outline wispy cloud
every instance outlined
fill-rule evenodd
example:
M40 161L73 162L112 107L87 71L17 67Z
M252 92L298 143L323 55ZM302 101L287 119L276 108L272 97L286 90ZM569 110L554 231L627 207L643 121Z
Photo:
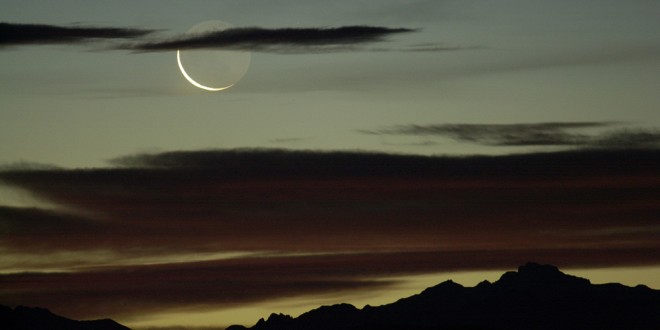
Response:
M406 46L394 48L390 47L373 47L369 48L370 51L379 52L419 52L417 53L426 52L449 52L458 51L479 50L485 48L482 46L469 46L451 45L443 43L432 43L424 43L414 44Z
M139 51L168 51L180 49L220 49L282 53L295 52L323 52L349 50L363 44L382 41L387 37L395 34L415 32L415 29L403 28L393 28L374 26L343 26L332 28L282 28L270 29L257 27L233 28L201 34L193 34L180 36L176 38L166 40L145 42L129 45L124 45L123 48Z
M496 124L448 124L426 125L397 125L374 130L359 130L363 133L375 135L434 136L450 138L458 141L493 146L563 146L586 147L604 147L608 148L617 147L628 148L632 147L643 148L660 146L660 131L655 129L611 129L604 131L592 131L596 129L610 128L622 124L613 122L545 122L543 123Z
M79 44L88 42L97 39L128 39L141 37L154 32L155 30L113 27L75 26L66 26L39 24L21 24L0 22L0 47L22 45L70 44Z
M268 140L270 142L276 144L284 144L301 142L307 140L308 140L308 138L298 137L288 137L286 138L272 138Z
M660 225L657 218L660 196L660 149L603 149L486 157L435 157L356 152L331 152L243 149L155 153L128 156L114 160L112 167L93 169L14 168L0 172L0 181L62 207L58 209L0 207L0 248L7 257L0 260L2 268L21 269L16 256L41 255L50 269L57 269L56 257L68 253L89 257L83 263L72 257L61 262L67 273L18 273L1 275L3 303L60 306L62 313L79 318L122 315L188 306L228 306L283 297L351 290L373 290L393 284L373 279L399 275L453 270L509 268L528 260L542 260L566 267L645 265L660 263ZM231 257L182 263L181 254L219 255L236 253ZM112 258L94 259L102 251L112 251ZM30 271L38 267L39 260L30 260Z
M545 70L566 67L575 67L607 65L623 63L647 62L660 60L660 46L656 43L638 45L612 44L602 48L567 51L556 53L540 54L515 57L502 61L491 61L485 60L466 66L460 66L443 70L443 75L447 77L467 77L515 72ZM485 45L485 47L476 47L483 50L498 51L498 47Z

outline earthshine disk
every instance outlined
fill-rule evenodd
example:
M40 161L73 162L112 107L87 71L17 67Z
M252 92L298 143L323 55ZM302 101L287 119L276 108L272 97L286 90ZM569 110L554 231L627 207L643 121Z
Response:
M182 74L186 80L196 87L209 91L220 91L225 90L235 85L244 75L249 67L251 55L250 52L244 51L213 49L179 49L177 52L177 63ZM205 34L224 30L232 27L232 24L217 20L203 22L196 25L186 32L187 35L194 35Z

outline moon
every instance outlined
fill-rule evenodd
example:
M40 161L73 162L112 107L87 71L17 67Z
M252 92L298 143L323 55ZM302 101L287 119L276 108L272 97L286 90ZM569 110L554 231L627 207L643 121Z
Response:
M235 85L245 74L249 67L251 56L250 52L244 51L235 51L212 49L178 49L176 53L178 66L184 78L194 86L201 89L212 92L225 90ZM216 31L221 31L233 27L231 24L218 20L210 20L198 24L189 29L185 34L192 35L204 34Z

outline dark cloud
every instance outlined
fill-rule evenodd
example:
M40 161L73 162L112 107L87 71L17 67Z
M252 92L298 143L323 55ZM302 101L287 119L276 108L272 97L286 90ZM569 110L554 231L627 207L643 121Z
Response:
M539 153L499 156L465 156L461 157L409 155L354 151L314 151L275 149L245 149L194 151L181 151L134 155L113 159L111 163L120 167L111 171L124 172L136 177L129 179L137 182L149 180L146 175L160 175L158 171L146 171L150 169L166 169L192 179L198 174L213 175L222 178L289 178L293 177L310 178L332 178L336 177L355 178L411 178L416 179L471 178L490 177L518 179L529 177L536 179L553 177L561 175L607 174L613 171L618 174L617 165L634 172L650 170L658 151L650 149L631 150L603 149L567 151L558 153ZM98 176L105 171L84 171L85 175ZM148 186L149 182L141 182ZM554 166L548 167L548 162ZM600 166L605 163L610 165Z
M142 37L155 31L153 30L110 27L68 26L63 26L39 24L19 24L2 22L0 25L0 46L27 45L62 44L77 44L87 42L96 39L124 39Z
M636 130L632 129L623 129L621 130L609 131L593 139L591 143L595 146L610 147L632 148L645 147L656 147L660 146L660 130L654 129L650 129L644 130L640 129Z
M285 176L290 175L297 176L301 175L320 176L336 175L359 176L372 176L381 173L389 175L410 173L414 169L425 168L429 170L441 160L424 156L406 155L396 155L372 152L346 151L317 152L280 149L272 149L246 148L244 149L167 152L155 154L139 154L119 158L109 161L116 166L127 168L211 169L226 176Z
M416 249L432 246L516 245L533 238L540 244L569 244L577 231L585 242L608 245L603 236L589 236L590 229L643 227L653 225L659 191L654 186L660 166L660 150L601 150L491 157L430 157L351 152L317 152L247 149L192 152L175 152L132 156L115 161L127 167L87 170L33 170L0 172L0 180L79 214L75 217L59 212L28 209L4 209L3 220L12 236L0 240L6 248L33 251L91 249L96 248L128 250L151 247L167 251L250 251L273 250L307 251L335 251L339 249L389 249L396 245ZM63 224L61 235L44 235L53 224ZM33 240L43 244L19 244ZM62 239L68 233L77 239ZM520 237L520 229L530 230ZM478 233L474 228L489 229Z
M602 149L485 157L434 157L354 152L326 152L256 149L141 154L114 160L115 167L92 169L13 169L0 172L0 182L23 189L62 208L54 209L0 207L0 249L9 256L20 254L50 256L55 250L89 256L83 265L62 261L70 273L22 273L0 275L0 299L5 303L56 307L62 314L84 318L120 315L193 306L205 307L236 305L282 297L384 288L393 283L373 280L388 276L444 271L510 268L529 260L540 260L566 267L653 265L660 264L660 149ZM237 251L253 253L231 259L169 264L166 257L184 253L217 253ZM111 251L117 255L117 263L93 262L97 251ZM160 256L161 263L140 265L139 258ZM0 263L11 270L21 268L5 258ZM53 256L47 266L56 269Z
M167 51L182 49L221 49L285 53L302 53L331 52L355 50L361 45L384 40L391 35L418 31L416 29L369 26L343 26L334 28L285 28L271 29L255 27L234 28L203 34L192 34L168 39L149 41L121 45L114 48L148 52ZM79 44L101 39L132 39L142 37L157 31L150 29L144 29L109 27L75 26L63 26L40 24L20 24L1 22L0 27L0 46L60 44ZM457 50L453 47L443 47L433 46L434 50ZM426 48L412 47L412 50L429 50Z
M382 41L388 36L395 34L414 32L418 30L405 28L393 28L373 26L344 26L333 28L285 28L269 29L256 27L240 28L234 28L202 34L187 35L168 40L147 42L131 45L125 45L124 48L140 51L167 51L181 49L221 49L283 53L292 52L326 52L350 50L359 45L372 42Z
M3 236L0 240L4 245L26 247L31 250L52 250L58 247L52 243L54 239L71 236L77 238L70 248L88 247L96 243L101 235L111 229L101 223L83 217L55 211L32 208L5 207L0 205L0 226L3 230Z
M457 141L494 146L563 146L586 147L626 148L634 147L639 148L656 147L660 146L660 131L653 129L628 129L600 131L594 131L598 129L608 128L621 124L610 122L547 122L545 123L513 124L449 124L427 125L398 125L375 130L361 130L362 133L376 135L399 135L448 137Z

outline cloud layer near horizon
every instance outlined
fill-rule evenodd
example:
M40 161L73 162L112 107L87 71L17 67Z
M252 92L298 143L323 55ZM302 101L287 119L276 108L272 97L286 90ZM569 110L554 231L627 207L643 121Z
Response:
M0 275L4 288L0 295L4 303L60 307L62 314L79 317L129 315L138 310L162 310L197 304L203 306L228 306L281 297L387 287L392 283L373 280L390 276L456 270L507 268L532 260L573 267L649 265L660 264L660 151L654 149L577 151L489 157L433 157L354 152L325 152L240 149L134 155L113 160L114 167L94 169L17 169L0 172L0 181L60 206L56 209L0 207L0 247L6 255L42 256L27 266L21 258L2 260L2 269L36 270L42 262L65 273L17 273ZM228 253L245 252L228 259L183 262L173 257L182 254ZM66 254L88 256L86 260L56 259ZM97 254L110 251L115 259L95 259ZM159 262L140 262L158 256Z

